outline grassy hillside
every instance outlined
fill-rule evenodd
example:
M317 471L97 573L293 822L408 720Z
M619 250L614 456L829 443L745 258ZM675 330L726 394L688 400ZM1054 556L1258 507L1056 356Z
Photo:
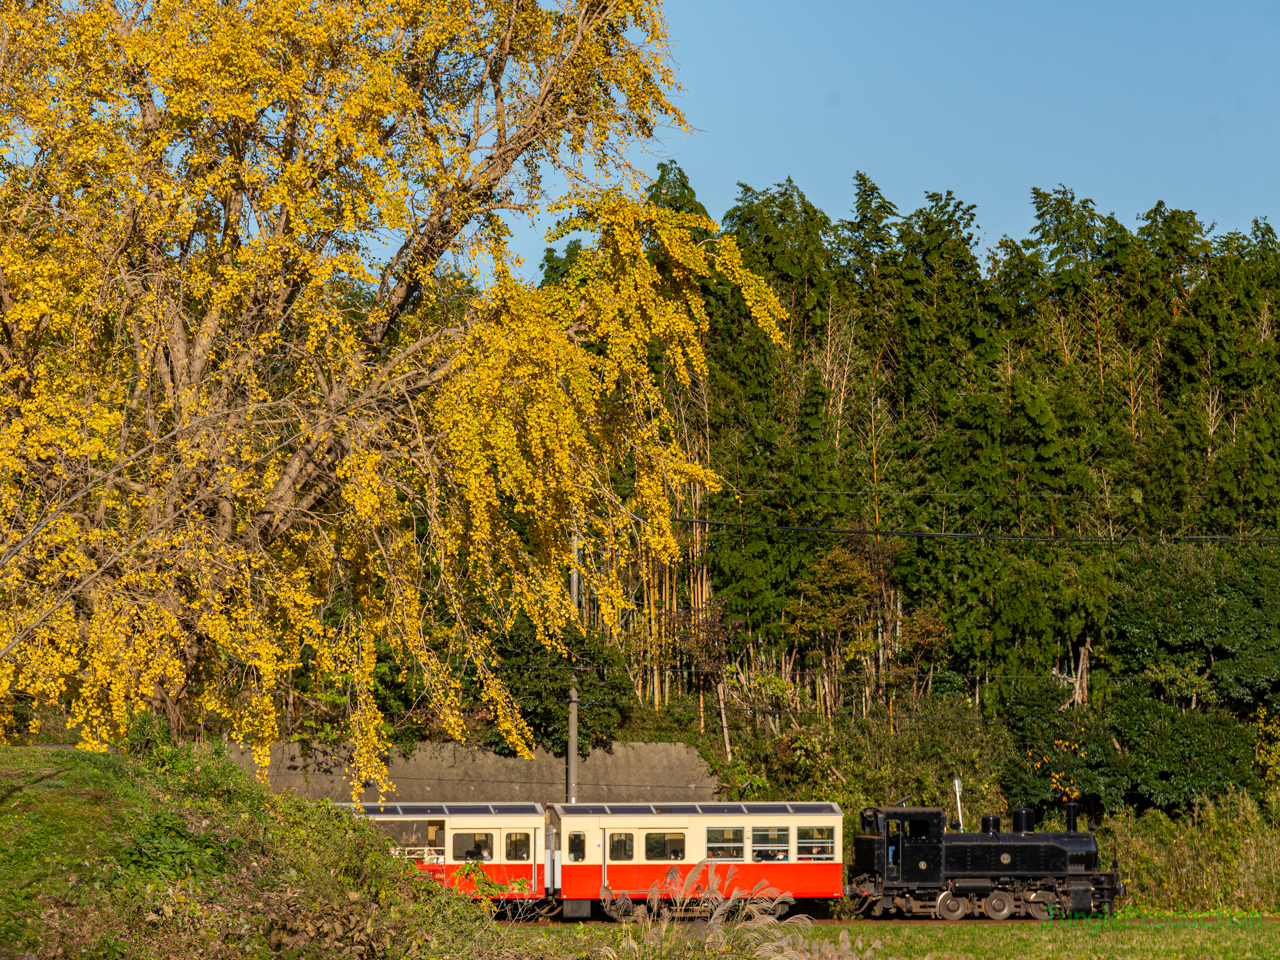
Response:
M503 952L497 929L475 904L408 875L376 831L334 806L269 793L228 760L219 748L197 749L137 744L139 756L98 755L52 747L0 748L0 913L0 954L99 958L292 956L359 957L475 956Z

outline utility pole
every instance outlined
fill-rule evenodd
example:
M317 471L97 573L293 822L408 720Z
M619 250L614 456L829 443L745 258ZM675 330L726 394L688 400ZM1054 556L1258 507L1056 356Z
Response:
M566 799L568 803L576 803L578 784L578 693L576 684L569 689L569 706L567 764L567 780Z
M568 731L566 799L568 803L576 803L578 783L578 690L575 683L569 690ZM570 573L570 591L575 619L579 614L579 580L577 567L579 554L578 539L575 531L571 541L573 562Z
M571 600L576 617L578 615L579 607L579 581L578 566L579 554L578 539L575 533L572 539L572 544L573 564L570 574L570 588Z
M717 685L717 693L719 702L721 723L727 762L732 763L732 754L726 716L725 697L725 684L722 679Z

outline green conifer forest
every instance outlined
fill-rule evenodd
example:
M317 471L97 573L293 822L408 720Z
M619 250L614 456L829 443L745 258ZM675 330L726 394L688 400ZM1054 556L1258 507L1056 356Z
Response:
M701 697L701 730L717 744L720 689L733 722L788 744L825 718L880 718L927 725L934 740L977 724L990 732L954 736L986 744L995 778L1008 798L1049 804L1076 793L1098 811L1130 804L1175 809L1234 788L1256 791L1273 774L1268 721L1280 692L1280 556L1275 539L1280 511L1275 426L1280 377L1274 314L1280 283L1280 242L1265 219L1245 233L1216 234L1197 213L1156 203L1133 230L1065 187L1030 192L1036 220L1029 238L980 243L975 209L949 193L930 193L916 210L901 209L859 172L843 217L821 211L790 180L762 190L744 185L721 221L790 311L786 345L771 345L729 288L707 283L709 372L688 395L672 391L680 440L723 477L722 490L681 489L676 512L686 521L680 565L636 570L633 628L612 643L639 703L666 705ZM664 163L649 196L658 204L703 212L681 168ZM547 250L543 273L553 283L576 252ZM959 538L832 533L841 530L963 535Z

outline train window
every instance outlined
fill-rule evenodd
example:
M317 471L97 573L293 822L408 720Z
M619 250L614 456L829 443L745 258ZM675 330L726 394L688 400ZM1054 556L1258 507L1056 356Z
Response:
M708 859L739 861L744 860L744 830L740 828L707 828L707 855Z
M634 835L630 833L610 833L609 838L609 858L613 861L630 861L634 859Z
M656 861L683 860L685 856L685 833L646 833L645 838L645 860Z
M530 856L530 834L526 832L506 833L505 857L507 861L528 861Z
M585 860L586 841L584 832L570 832L567 836L568 858L569 862L581 862Z
M834 827L798 827L797 832L797 859L802 861L827 860L835 860L835 850Z
M887 848L888 864L897 865L901 863L901 821L895 819L887 821Z
M493 833L484 833L459 832L454 834L453 843L453 861L487 861L492 860L493 841Z
M915 819L906 821L906 835L909 840L922 841L928 841L930 837L930 822L926 819Z
M752 832L752 858L754 862L785 861L789 859L790 847L790 829L786 827L753 827Z

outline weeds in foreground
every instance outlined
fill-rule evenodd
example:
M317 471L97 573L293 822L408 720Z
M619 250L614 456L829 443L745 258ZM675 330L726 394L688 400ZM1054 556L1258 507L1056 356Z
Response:
M864 947L861 936L851 943L849 930L842 930L836 943L821 937L812 937L811 921L803 916L780 920L775 916L762 915L733 921L702 920L680 921L643 919L628 925L614 937L614 944L597 948L596 955L604 960L688 960L711 957L752 958L756 960L871 960L881 948L881 940ZM898 960L885 956L882 960Z
M760 883L746 890L735 883L737 868L731 866L721 872L713 861L702 860L683 876L673 869L662 883L654 885L643 903L633 903L629 897L601 888L601 898L606 911L623 923L610 942L595 951L604 960L690 960L712 956L754 958L758 960L861 960L872 957L881 945L878 940L864 950L860 938L851 946L848 931L842 931L838 945L821 938L808 939L813 923L805 916L782 918L795 901L791 895Z

